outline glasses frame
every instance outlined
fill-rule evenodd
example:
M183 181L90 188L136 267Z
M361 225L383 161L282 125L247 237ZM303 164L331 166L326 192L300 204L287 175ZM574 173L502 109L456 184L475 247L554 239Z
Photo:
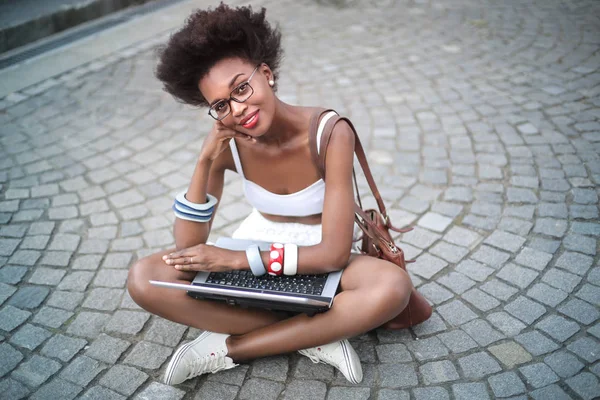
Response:
M260 66L258 64L247 80L240 83L234 87L230 93L229 100L222 99L218 101L209 107L208 114L214 119L218 121L222 120L231 114L232 107L231 106L231 101L239 103L243 103L247 101L254 93L254 88L250 84L251 80ZM248 85L251 91L250 95L246 99L242 101L237 99L233 96L233 92L237 90L241 86L245 84ZM228 113L221 117L216 117L211 113L216 105L222 101L226 101L228 105L229 109Z

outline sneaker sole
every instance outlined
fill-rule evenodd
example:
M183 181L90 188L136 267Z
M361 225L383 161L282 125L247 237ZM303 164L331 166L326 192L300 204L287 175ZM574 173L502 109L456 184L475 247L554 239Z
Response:
M347 340L342 340L341 344L344 355L344 357L348 371L352 379L349 379L350 382L356 384L360 383L362 380L362 375L360 381L357 376L357 372L354 367L353 363L351 361L351 351L348 347L348 343Z
M200 342L212 333L205 330L200 336L194 340L182 346L176 351L168 365L165 373L164 384L171 385L172 380L175 367L181 359L193 345Z

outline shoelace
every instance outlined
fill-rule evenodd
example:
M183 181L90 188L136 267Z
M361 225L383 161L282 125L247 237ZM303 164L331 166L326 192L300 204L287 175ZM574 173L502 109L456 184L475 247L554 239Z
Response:
M203 357L196 357L192 359L192 364L190 367L190 371L187 377L187 379L194 377L207 370L213 373L221 370L226 367L226 363L225 358L226 354L222 351L215 352Z
M318 347L309 350L309 354L308 355L309 359L314 362L312 363L318 363L323 360L327 362L328 363L333 363L335 362L332 357L330 357L329 353L325 351L318 351Z

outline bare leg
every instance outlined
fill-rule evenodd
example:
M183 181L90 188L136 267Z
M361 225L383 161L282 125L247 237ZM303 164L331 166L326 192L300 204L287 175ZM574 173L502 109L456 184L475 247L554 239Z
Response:
M342 291L335 298L333 307L328 312L309 317L303 314L262 327L243 335L229 337L227 341L228 354L234 361L239 362L266 356L284 353L325 344L344 339L363 333L379 326L399 314L407 306L412 287L408 274L392 263L364 256L358 256L353 259L343 273L341 285Z
M148 280L157 280L180 283L190 283L196 273L179 271L168 265L162 260L162 256L174 250L168 250L150 256L140 260L132 266L129 272L127 287L134 301L144 309L163 318L189 326L214 332L240 335L270 325L283 319L286 315L265 310L244 308L213 301L203 301L191 298L182 290L157 287L150 284Z

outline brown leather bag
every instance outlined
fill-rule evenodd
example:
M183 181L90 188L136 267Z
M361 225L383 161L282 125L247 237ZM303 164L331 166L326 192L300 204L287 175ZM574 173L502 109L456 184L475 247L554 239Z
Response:
M346 121L355 134L355 153L368 184L378 205L378 210L373 209L363 210L356 179L356 175L353 170L355 188L357 197L355 204L355 221L363 232L361 249L364 254L389 261L397 265L406 271L406 261L402 249L395 245L389 230L403 233L409 231L413 228L399 229L392 225L381 196L378 190L368 164L365 153L355 128L348 119L337 115L330 117L325 124L320 141L320 153L317 147L318 126L322 116L334 110L317 110L311 117L309 132L309 141L312 159L323 179L325 179L325 167L326 151L334 126L341 120ZM381 326L386 329L401 329L416 325L427 320L432 315L432 308L425 298L413 287L407 307L396 317Z

